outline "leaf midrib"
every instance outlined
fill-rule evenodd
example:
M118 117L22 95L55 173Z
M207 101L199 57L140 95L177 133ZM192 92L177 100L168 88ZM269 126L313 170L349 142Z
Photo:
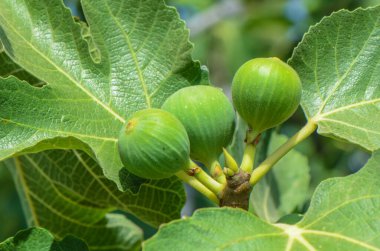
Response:
M106 141L117 142L117 138L104 137L100 137L95 135L91 135L78 133L67 131L53 130L45 128L41 128L22 123L15 121L9 119L1 118L1 120L7 123L11 123L21 127L28 128L38 131L49 132L58 134L61 136L75 136L79 138L89 138L97 140Z
M324 236L328 236L329 237L343 240L353 244L367 248L371 250L380 251L378 248L359 240L352 238L348 236L337 233L325 231L315 230L311 230L313 229L308 230L304 228L300 228L294 225L281 224L273 225L282 229L283 229L285 234L289 235L288 245L287 243L286 251L291 251L295 239L297 241L309 250L316 250L313 245L309 242L307 237L303 236L305 234ZM293 228L296 231L292 231Z
M149 108L151 107L151 103L150 96L149 97L147 86L138 62L137 57L134 50L133 50L131 42L128 35L124 30L123 27L116 17L113 14L108 4L108 2L105 2L106 7L109 14L112 18L117 26L118 26L124 37L127 44L133 60L141 85L142 86L145 98L147 107Z
M336 233L324 231L314 230L305 230L301 232L304 234L309 234L322 236L326 236L338 239L341 239L354 244L373 250L380 251L380 249L374 246L370 245L366 243L350 237Z
M311 222L303 226L300 226L304 229L306 229L312 226L313 225L326 217L337 210L352 203L367 199L378 198L380 198L380 194L375 194L377 195L367 195L358 197L353 199L347 200L335 207L327 211L323 214L318 217Z
M362 101L360 102L351 104L337 108L325 113L319 115L314 118L314 121L318 121L322 120L328 116L333 114L341 112L352 108L356 108L362 106L374 104L380 103L380 98L376 98L376 99Z
M360 131L365 131L363 132L370 133L380 135L380 131L376 131L367 129L364 127L362 127L347 123L343 121L334 119L326 118L323 118L318 120L319 122L323 121L335 123L343 125L356 129Z

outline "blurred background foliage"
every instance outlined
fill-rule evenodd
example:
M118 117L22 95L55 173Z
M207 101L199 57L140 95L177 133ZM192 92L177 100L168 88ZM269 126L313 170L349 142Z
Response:
M358 7L366 7L380 4L380 0L237 0L167 0L168 4L176 7L181 16L186 22L190 30L191 41L195 44L193 54L194 58L199 60L209 68L211 80L214 85L221 86L229 96L229 87L234 74L238 67L250 58L276 56L285 61L290 57L293 49L302 38L303 34L308 30L309 26L319 22L321 18L341 9L347 9L352 10ZM330 177L343 176L357 171L367 161L369 154L355 146L327 138L314 135L298 146L297 149L308 157L311 171L311 179L310 196L318 184L323 180ZM20 203L10 173L6 168L2 168L0 162L0 181L1 185L0 194L0 242L26 226ZM286 135L291 135L301 128L305 122L305 118L300 108L294 116L277 130ZM190 215L194 209L211 205L208 201L192 190L188 188L189 200L183 211L183 215ZM64 0L65 4L72 9L74 15L83 18L78 0ZM144 228L147 238L156 231L136 220L137 224Z

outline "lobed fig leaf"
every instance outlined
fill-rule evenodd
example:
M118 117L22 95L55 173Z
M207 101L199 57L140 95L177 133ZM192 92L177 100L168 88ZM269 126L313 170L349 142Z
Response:
M276 126L282 123L290 117L296 110L300 102L301 96L301 82L299 77L295 70L288 65L277 58L256 58L247 62L240 67L233 78L232 89L232 97L235 108L239 114L248 124L254 133L258 134L268 129Z
M154 179L161 179L170 177L182 169L187 169L189 162L190 145L188 136L184 127L176 117L168 112L158 109L144 109L133 114L127 121L120 133L118 143L120 158L127 169L132 173L143 178Z
M228 145L232 139L235 127L235 113L232 105L224 94L221 89L209 86L194 86L182 88L170 96L163 105L162 109L166 110L175 115L182 123L186 129L190 140L190 157L195 160L199 161L209 166L218 159L224 147Z

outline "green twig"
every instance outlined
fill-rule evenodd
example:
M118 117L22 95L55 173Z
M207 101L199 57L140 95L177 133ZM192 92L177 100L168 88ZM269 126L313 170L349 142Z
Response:
M250 184L253 186L269 171L274 164L275 164L287 153L299 143L312 134L316 130L317 126L313 121L309 121L302 129L293 136L285 143L281 146L265 160L253 171L251 175Z

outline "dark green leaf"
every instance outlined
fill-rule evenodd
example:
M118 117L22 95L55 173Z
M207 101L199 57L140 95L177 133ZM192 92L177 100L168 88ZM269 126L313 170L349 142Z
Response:
M87 251L88 249L87 245L81 240L73 236L67 236L59 241L54 239L53 235L46 230L41 228L28 228L30 229L20 231L14 236L1 243L0 244L0 250L3 251L61 251Z
M31 154L19 157L14 160L6 161L13 167L20 167L17 169L19 177L24 177L25 183L29 190L41 196L51 196L57 198L54 194L58 191L71 191L62 195L63 199L67 198L74 200L74 207L77 203L86 205L100 207L108 211L112 209L120 209L128 211L134 214L144 221L156 227L163 223L180 217L179 213L185 201L183 194L183 184L178 179L174 178L159 180L153 180L142 184L139 188L138 193L126 192L120 192L113 183L103 176L99 167L95 161L87 155L79 151L75 150L66 151L62 150L52 150L36 154ZM134 177L130 177L137 184L139 180ZM52 194L44 195L48 189ZM49 198L46 198L46 203L49 203Z
M144 221L156 227L162 223L180 217L179 213L184 203L183 186L179 180L174 178L170 179L150 181L139 186L138 194L134 194L130 191L124 192L119 191L113 182L104 177L100 168L94 160L82 152L75 150L52 150L34 154L29 154L5 161L5 163L13 173L18 188L29 225L41 226L50 230L55 236L60 237L70 234L74 234L87 242L91 250L99 249L106 250L129 250L139 246L142 236L141 230L123 216L111 212L117 209L132 213Z

